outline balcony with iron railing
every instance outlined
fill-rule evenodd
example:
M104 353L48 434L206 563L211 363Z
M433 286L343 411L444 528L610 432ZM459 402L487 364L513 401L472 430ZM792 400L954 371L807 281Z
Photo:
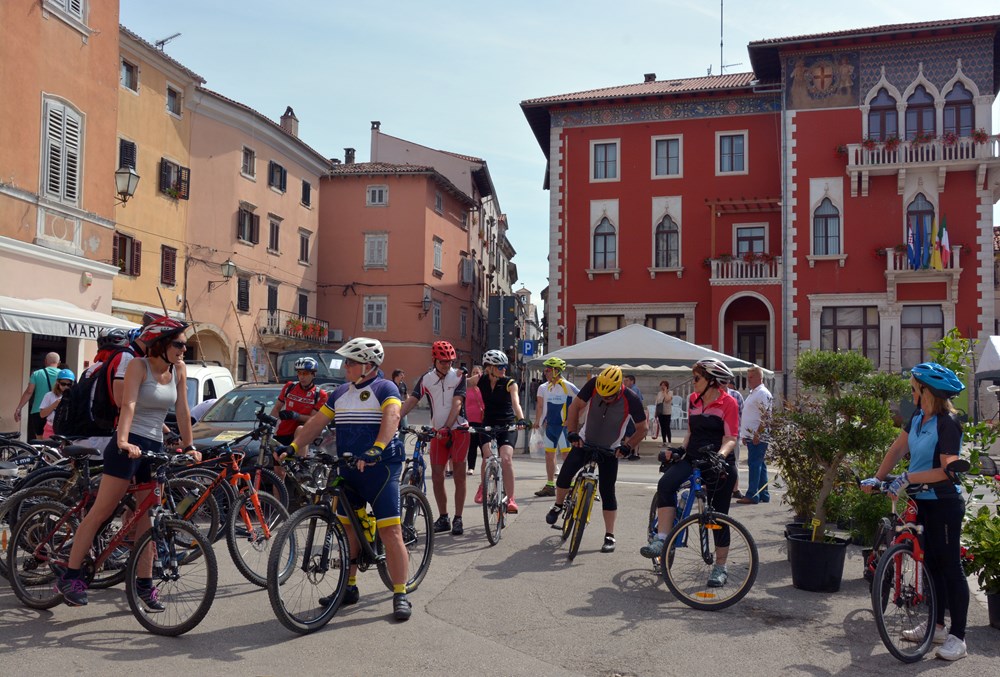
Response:
M257 323L258 331L263 341L268 342L289 342L293 341L324 345L328 343L329 335L329 323L318 318L303 315L284 310L276 310L262 309L258 312Z
M898 192L902 195L907 169L937 169L942 189L946 175L951 171L976 171L978 185L982 185L989 167L1000 166L1000 135L983 136L977 135L961 138L948 133L940 138L924 138L912 140L899 140L877 141L869 139L862 142L838 147L838 152L846 154L847 172L851 180L851 196L868 197L869 176L897 174Z
M764 254L758 254L754 256L721 256L717 258L706 259L705 263L710 268L710 284L726 286L747 285L760 285L781 284L782 272L782 261L780 256L771 256Z

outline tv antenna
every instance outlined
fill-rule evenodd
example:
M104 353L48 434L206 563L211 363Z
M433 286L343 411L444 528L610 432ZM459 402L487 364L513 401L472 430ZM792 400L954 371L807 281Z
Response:
M726 68L742 65L742 62L740 62L729 64L725 64L723 53L724 39L724 0L720 0L720 75L723 75ZM711 67L709 67L708 75L711 75Z
M178 32L159 40L155 41L154 46L161 51L163 51L165 44L178 37L182 34Z

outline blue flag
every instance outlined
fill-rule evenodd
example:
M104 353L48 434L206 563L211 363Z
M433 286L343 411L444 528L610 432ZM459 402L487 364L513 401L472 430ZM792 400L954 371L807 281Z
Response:
M910 268L914 269L918 267L917 263L918 259L916 246L914 238L914 231L912 223L908 225L907 238L907 258Z
M922 226L923 234L921 246L922 256L922 263L921 268L929 268L930 264L932 249L932 235L931 233L932 223L928 223L924 226Z
M913 238L913 255L910 260L911 269L916 270L921 267L923 256L922 250L923 234L923 228L921 223L915 223L911 226Z

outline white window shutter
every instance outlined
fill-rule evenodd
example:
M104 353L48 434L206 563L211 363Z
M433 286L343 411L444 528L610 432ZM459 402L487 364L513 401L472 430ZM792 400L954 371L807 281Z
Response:
M68 0L67 7L70 13L76 17L82 20L83 18L83 0Z
M65 155L65 173L63 197L68 202L79 204L79 193L80 167L81 163L80 152L82 144L82 119L76 112L66 108L65 113L65 135L64 139Z
M46 130L44 140L44 193L49 197L60 198L62 193L63 160L64 110L63 106L51 101L46 101L44 108Z

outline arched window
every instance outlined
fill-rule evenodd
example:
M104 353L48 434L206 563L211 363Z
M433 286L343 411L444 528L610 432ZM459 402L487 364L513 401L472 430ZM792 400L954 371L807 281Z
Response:
M943 120L944 132L951 132L960 137L966 137L970 136L973 128L974 118L973 97L971 93L961 82L957 82L945 97L946 101L944 108Z
M919 268L928 267L930 259L930 244L931 230L934 219L934 207L923 194L919 193L910 204L907 209L907 217L908 233L913 233L915 243L920 245L921 256Z
M616 232L614 227L606 216L601 221L595 229L593 237L593 265L594 269L612 269L616 267Z
M658 268L672 268L679 267L679 227L668 214L656 225L655 236L655 257L654 266Z
M935 110L933 98L921 84L915 90L907 101L906 116L906 139L913 140L918 134L931 135L936 135Z
M898 134L898 123L897 102L884 87L871 102L868 120L868 136L873 139L882 140Z
M825 198L814 212L813 231L813 255L837 255L841 254L840 231L840 213L829 198Z

